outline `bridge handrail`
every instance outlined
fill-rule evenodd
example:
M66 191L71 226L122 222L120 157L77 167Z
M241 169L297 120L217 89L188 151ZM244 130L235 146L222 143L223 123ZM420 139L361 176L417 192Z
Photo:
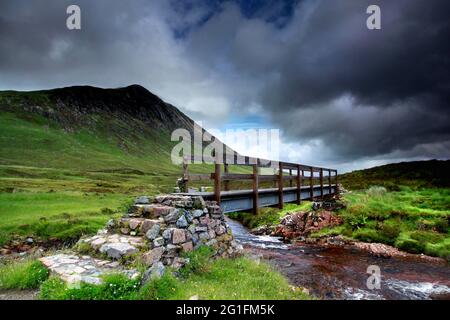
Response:
M308 178L310 190L310 198L314 200L313 185L314 173L319 173L320 185L320 198L323 199L324 195L324 186L323 182L324 178L324 172L328 172L328 186L329 190L328 194L332 196L332 173L334 173L335 182L334 187L334 194L338 194L338 185L337 170L328 168L310 166L280 161L270 161L265 159L242 156L235 153L232 160L228 157L217 157L211 162L215 168L214 172L209 174L189 174L188 165L193 162L194 164L205 163L203 157L184 157L183 166L183 179L186 190L188 190L189 181L214 180L214 191L215 199L220 205L221 197L221 186L223 181L225 191L229 191L229 181L233 181L248 180L253 181L253 210L256 215L258 213L259 181L277 181L278 186L279 208L282 209L284 205L283 196L284 181L289 181L292 188L293 181L296 181L297 204L301 204L301 189L304 178ZM248 166L253 166L253 174L241 174L229 173L229 165ZM270 175L261 175L258 168L274 167L274 163L278 165L278 174ZM284 177L283 173L288 170L289 175ZM240 157L240 162L236 163L236 157ZM224 168L224 172L222 175L221 168L222 164ZM305 176L305 172L309 172L309 176ZM292 172L296 172L295 176Z

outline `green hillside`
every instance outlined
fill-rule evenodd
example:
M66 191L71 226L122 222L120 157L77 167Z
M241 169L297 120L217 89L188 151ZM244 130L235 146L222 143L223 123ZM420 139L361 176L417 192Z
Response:
M450 188L450 160L431 160L429 161L422 161L395 163L376 167L368 169L355 171L348 173L339 176L339 179L345 188L352 190L360 190L369 188L371 186L383 186L392 191L400 191L399 186L407 186L414 189L427 188Z
M34 92L18 92L10 91L0 92L0 245L14 238L32 235L44 240L50 237L64 239L75 238L81 234L95 231L129 200L140 194L153 194L172 190L177 178L181 176L182 168L171 163L170 154L174 142L169 141L172 130L180 127L192 130L193 122L176 108L164 102L144 88L135 85L126 88L104 89L89 87L76 87ZM210 168L199 168L201 172Z

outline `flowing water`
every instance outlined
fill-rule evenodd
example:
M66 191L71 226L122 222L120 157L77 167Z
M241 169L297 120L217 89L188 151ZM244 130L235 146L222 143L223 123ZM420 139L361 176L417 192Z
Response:
M237 241L253 254L260 255L272 264L289 279L293 285L308 288L313 295L326 299L446 299L450 299L450 266L445 262L432 262L422 259L418 256L380 258L351 248L339 247L328 247L313 245L287 245L275 237L267 236L257 236L252 234L238 222L228 219L229 224ZM367 280L371 275L367 272L367 268L374 265L379 266L381 274L381 282L380 289L368 289Z

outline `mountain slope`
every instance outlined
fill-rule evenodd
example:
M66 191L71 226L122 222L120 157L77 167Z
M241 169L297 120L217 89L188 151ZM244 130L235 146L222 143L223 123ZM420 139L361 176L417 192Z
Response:
M398 186L401 185L417 188L432 187L442 187L446 188L450 187L450 160L431 160L429 161L421 161L394 163L363 170L354 171L340 176L339 178L344 187L355 190L360 189L365 189L373 185L383 186L393 191L398 190Z
M174 143L170 141L170 132L177 128L185 128L192 131L193 121L174 107L166 103L142 87L134 85L129 87L117 89L103 89L91 87L73 87L43 91L22 93L9 91L0 93L1 126L0 131L0 164L66 168L84 168L88 166L90 170L128 168L150 170L156 163L163 168L161 172L174 171L170 164L170 151Z

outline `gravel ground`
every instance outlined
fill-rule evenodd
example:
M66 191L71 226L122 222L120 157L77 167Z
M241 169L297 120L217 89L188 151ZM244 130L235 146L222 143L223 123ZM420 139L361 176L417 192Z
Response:
M13 289L15 290L0 290L0 300L33 300L37 299L37 296L39 291L37 290L19 290Z

